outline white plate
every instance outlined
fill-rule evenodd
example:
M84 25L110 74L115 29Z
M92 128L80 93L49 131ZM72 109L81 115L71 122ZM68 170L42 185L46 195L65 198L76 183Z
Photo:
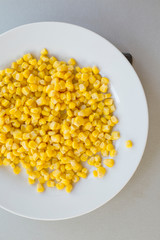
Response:
M111 82L111 89L115 99L116 99L117 115L120 120L118 127L121 133L121 138L118 142L118 155L115 160L116 164L112 169L108 169L106 176L102 179L94 179L91 173L88 178L77 183L72 193L68 194L64 191L59 191L55 189L48 189L42 194L37 194L35 186L30 186L27 182L27 177L25 174L15 175L6 167L0 167L0 206L5 209L18 215L34 219L55 220L71 218L85 214L101 206L115 196L127 183L135 171L142 157L147 139L148 127L148 110L145 95L140 81L133 68L120 51L109 42L100 36L86 29L77 26L64 23L52 22L40 22L21 26L5 33L0 36L0 69L9 66L10 63L24 54L30 52L39 57L41 49L45 47L53 54L61 59L67 60L71 57L75 58L80 65L97 65L101 68L101 73L109 78ZM134 147L130 149L125 148L125 140L131 139L134 143Z

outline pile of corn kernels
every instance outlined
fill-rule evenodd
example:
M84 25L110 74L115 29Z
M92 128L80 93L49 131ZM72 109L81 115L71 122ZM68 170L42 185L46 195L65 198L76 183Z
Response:
M44 184L49 187L55 187L60 190L65 188L66 192L71 192L74 184L78 182L81 178L86 178L88 174L88 169L83 166L84 161L96 168L93 172L94 177L103 177L107 171L104 165L111 167L115 164L113 158L117 154L112 141L119 139L120 135L119 131L113 131L113 127L118 123L117 117L113 115L115 108L114 102L111 95L108 91L109 79L100 75L98 67L85 67L81 68L77 65L75 60L71 59L67 62L58 60L53 56L49 58L47 49L42 49L39 61L30 54L26 54L21 58L11 64L11 67L0 71L0 152L1 156L0 161L0 165L10 166L15 174L19 174L22 167L26 169L29 184L37 184L37 192L43 192L45 188ZM102 161L102 157L108 157Z

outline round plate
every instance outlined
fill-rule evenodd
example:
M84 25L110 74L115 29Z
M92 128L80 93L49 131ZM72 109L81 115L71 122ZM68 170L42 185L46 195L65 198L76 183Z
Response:
M48 189L42 194L36 193L36 187L28 184L26 174L14 175L8 167L0 167L0 206L9 211L19 215L34 219L53 220L57 220L71 218L85 214L101 206L115 196L127 183L135 171L142 157L147 139L148 127L148 110L145 95L140 81L133 68L120 51L109 42L95 33L83 28L70 24L54 22L42 22L25 25L18 27L0 35L0 69L9 66L11 62L20 57L24 54L30 52L38 57L42 48L47 48L50 53L62 60L66 60L71 57L75 58L80 66L96 65L100 68L102 76L106 76L110 79L111 85L111 90L115 100L117 109L116 114L120 120L117 127L121 134L121 138L117 142L118 155L115 159L115 165L112 169L107 169L107 175L102 179L95 179L91 172L87 179L82 179L75 187L71 194L68 194L64 191L59 191L55 189ZM133 140L134 145L132 149L127 149L124 142L129 139Z

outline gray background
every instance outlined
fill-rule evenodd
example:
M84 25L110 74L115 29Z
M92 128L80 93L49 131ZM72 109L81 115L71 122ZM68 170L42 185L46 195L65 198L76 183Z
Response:
M147 146L142 160L138 169L128 184L114 199L97 210L87 215L66 221L52 222L35 221L19 217L0 209L0 240L29 240L42 240L49 239L64 240L68 239L73 240L87 239L131 240L160 240L160 209L159 205L160 201L160 175L159 171L160 167L160 133L158 124L160 123L159 103L160 103L160 0L73 0L0 0L0 33L22 24L39 21L61 21L76 24L85 27L98 33L110 41L122 51L131 53L134 58L134 67L140 78L144 88L148 102L150 118L150 128ZM140 118L138 123L144 126Z

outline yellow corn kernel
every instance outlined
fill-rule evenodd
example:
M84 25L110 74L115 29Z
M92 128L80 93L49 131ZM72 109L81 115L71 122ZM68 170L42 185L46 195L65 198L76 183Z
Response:
M70 185L67 185L65 189L67 193L70 193L71 192L73 188L72 184L68 184Z
M22 82L23 80L23 74L21 73L16 73L14 78L18 81Z
M3 165L3 161L0 157L0 166L2 166Z
M101 79L101 83L107 85L109 83L109 79L105 77L102 77Z
M118 119L114 116L113 117L112 115L111 120L114 124L117 124L118 123Z
M57 183L56 186L57 189L60 190L64 189L65 185L62 183Z
M76 60L72 58L68 60L68 64L72 65L76 65Z
M27 80L28 83L35 84L37 83L37 81L33 74L30 74Z
M28 147L32 149L36 149L37 147L37 143L33 141L29 141Z
M43 55L47 55L48 53L47 49L45 48L41 50L41 54Z
M87 161L88 157L87 154L83 153L85 154L82 154L80 158L82 162L83 162Z
M20 167L16 166L13 170L14 174L19 174L21 171Z
M68 179L62 178L61 182L65 185L65 186L70 185L70 180Z
M120 138L120 133L117 131L113 131L111 134L111 138L112 140L116 140Z
M98 74L99 72L99 71L98 67L94 66L92 69L92 70L94 74Z
M0 143L5 143L6 141L6 135L4 133L0 133Z
M38 88L39 87L35 84L30 84L29 87L31 91L32 92L36 92Z
M100 81L98 80L96 80L93 85L94 88L97 89L100 87Z
M43 176L40 176L38 179L39 183L41 184L45 183L45 180ZM42 168L44 167L40 166L39 165L40 169L38 170L38 167L37 170L39 171L41 171L41 167Z
M98 167L97 172L98 177L101 178L105 175L106 171L107 170L103 167Z
M29 65L28 70L31 70L29 71L33 70L33 66L31 65Z
M22 92L24 95L28 95L30 92L29 88L28 87L24 87L22 88Z
M110 151L114 149L114 148L113 144L109 143L111 144L107 144L106 149L108 151Z
M3 161L2 161L4 166L9 166L11 162L11 160L10 159L4 158Z
M43 186L43 184L39 183L37 185L37 192L41 193L42 192L45 190Z
M93 127L91 123L89 122L87 122L84 126L86 130L87 130L91 131Z
M107 155L108 157L108 153L109 154L107 150L103 149L101 151L102 156L106 157ZM112 149L111 151L113 151Z
M55 187L56 184L55 183L53 180L48 180L47 182L47 186L52 188Z
M55 135L51 136L51 141L57 143L59 143L61 138L60 134Z
M89 158L87 162L88 162L89 165L93 166L95 162L95 157L90 157L92 158Z
M94 170L93 172L93 176L96 177L98 177L98 173L97 170Z
M127 140L125 143L126 147L128 148L132 148L133 144L131 140Z
M113 99L105 99L104 102L105 105L110 106L113 104Z
M80 132L78 136L78 137L81 141L85 142L87 138L86 134L82 132Z
M29 64L33 65L31 66L36 66L37 62L37 60L35 59L30 59L29 62Z
M22 66L23 69L27 69L29 65L27 62L23 62L21 66Z
M9 107L7 106L11 103L6 99L3 99L1 102L2 106L7 107Z
M89 150L86 151L87 156L92 156L92 152Z
M103 133L104 132L108 132L109 134L110 130L110 126L108 125L103 125L102 128Z
M90 78L89 77L88 73L82 73L81 75L81 79L82 81L86 81Z
M74 122L74 125L78 126L76 127L81 127L79 126L84 125L84 119L81 117L79 116L75 118L73 124Z
M110 156L113 157L117 155L117 151L114 149L110 151Z
M82 173L88 174L88 172L89 172L87 168L83 168L82 171Z
M29 185L30 184L34 184L35 182L35 180L29 177L28 180Z
M17 69L18 66L17 62L12 62L11 67L13 69Z
M86 88L84 84L80 84L79 87L80 92L85 92L86 90Z
M42 63L38 68L38 69L40 72L44 70L45 69L47 65L44 63Z
M102 84L100 88L100 91L104 93L107 92L108 88L108 86L104 84Z
M107 166L109 167L113 167L114 164L114 160L112 159L104 159L103 163Z
M69 104L69 108L72 109L73 109L77 106L76 105L74 102L70 102Z
M45 144L47 143L40 143L38 147L38 149L45 149L47 145Z
M4 125L4 118L2 117L0 117L0 124L1 126Z
M79 176L75 175L72 177L72 181L75 183L76 183L80 180Z
M62 72L66 72L68 69L67 65L64 64L63 66L63 64L61 65L58 67L57 66L57 71Z
M26 53L23 57L24 61L28 62L31 58L32 60L32 56L29 52L27 55Z
M82 172L78 172L77 175L82 178L86 178L87 176L87 174Z
M98 153L97 152L97 148L92 146L90 149L90 151L94 154Z

